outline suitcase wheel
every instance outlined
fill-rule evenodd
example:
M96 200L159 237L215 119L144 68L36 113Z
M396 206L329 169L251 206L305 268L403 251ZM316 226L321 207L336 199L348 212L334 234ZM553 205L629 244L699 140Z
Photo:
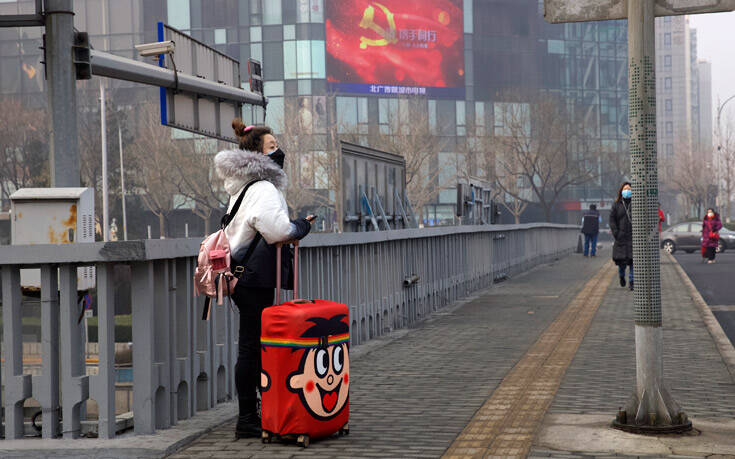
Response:
M349 435L349 428L348 424L345 424L341 429L340 427L339 434L340 436L344 436Z
M273 437L271 433L265 430L262 431L261 439L262 443L271 443Z
M304 448L308 448L310 441L310 439L308 435L299 435L296 440L296 444Z

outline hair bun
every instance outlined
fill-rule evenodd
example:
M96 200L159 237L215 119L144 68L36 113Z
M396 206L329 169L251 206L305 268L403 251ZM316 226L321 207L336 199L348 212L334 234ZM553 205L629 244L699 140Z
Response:
M245 134L246 125L243 123L242 119L238 117L238 118L233 119L232 123L232 127L237 137L243 137Z

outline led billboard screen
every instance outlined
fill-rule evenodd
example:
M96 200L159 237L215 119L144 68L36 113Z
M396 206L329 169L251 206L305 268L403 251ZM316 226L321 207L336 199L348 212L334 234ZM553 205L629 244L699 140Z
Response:
M435 97L464 97L464 57L462 0L326 0L327 77L333 88L341 92L393 95L425 95Z

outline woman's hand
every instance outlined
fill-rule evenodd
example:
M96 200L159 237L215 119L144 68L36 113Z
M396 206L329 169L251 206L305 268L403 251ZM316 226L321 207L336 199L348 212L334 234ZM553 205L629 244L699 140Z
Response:
M311 226L315 220L316 220L317 216L312 214L313 215L308 215L305 219Z

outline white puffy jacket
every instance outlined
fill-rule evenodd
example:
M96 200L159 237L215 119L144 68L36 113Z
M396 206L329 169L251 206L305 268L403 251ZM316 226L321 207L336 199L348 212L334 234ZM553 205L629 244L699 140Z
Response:
M287 177L283 170L267 156L260 153L236 149L221 151L215 157L215 168L220 178L224 179L224 188L230 196L228 208L229 212L243 188L249 182L257 179L262 180L250 186L244 197L239 209L225 230L233 256L244 251L255 236L257 230L269 244L292 239L298 236L299 230L295 224L290 221L286 202L281 190L287 186Z

